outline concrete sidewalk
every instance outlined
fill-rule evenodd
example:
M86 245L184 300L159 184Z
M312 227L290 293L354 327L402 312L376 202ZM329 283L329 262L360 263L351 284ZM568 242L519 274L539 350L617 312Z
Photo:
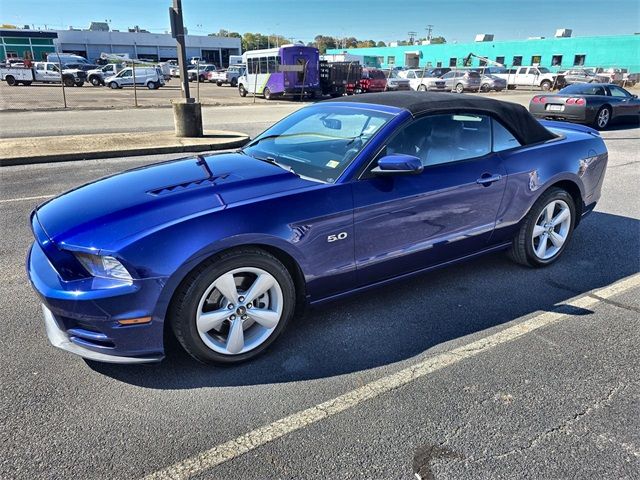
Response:
M173 132L116 133L31 137L0 139L0 166L7 166L37 163L91 159L184 152L196 152L228 149L243 146L248 140L250 136L239 132L216 130L207 130L202 138L177 138Z

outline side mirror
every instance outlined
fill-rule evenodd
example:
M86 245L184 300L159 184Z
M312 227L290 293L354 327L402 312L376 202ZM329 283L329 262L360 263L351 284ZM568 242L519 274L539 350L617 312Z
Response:
M377 175L417 174L421 173L424 168L420 159L420 158L411 155L399 154L392 154L383 157L378 160L377 167L373 168L372 172Z
M632 97L632 98L637 99L638 97L638 95L637 94L633 94Z

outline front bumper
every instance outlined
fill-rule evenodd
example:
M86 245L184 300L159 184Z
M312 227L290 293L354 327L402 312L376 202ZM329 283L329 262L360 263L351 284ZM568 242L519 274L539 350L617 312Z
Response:
M30 250L27 261L27 272L34 288L42 300L47 333L52 344L67 351L93 360L116 363L141 363L158 361L163 358L164 319L153 313L166 279L148 279L125 282L91 277L72 280L63 280L37 241ZM152 317L148 323L125 325L119 321L143 317Z
M108 354L95 351L78 343L82 341L80 337L69 336L58 324L56 319L51 311L43 303L42 307L46 332L50 342L53 346L90 360L108 363L131 364L135 364L157 362L162 360L163 356L139 357L130 357Z

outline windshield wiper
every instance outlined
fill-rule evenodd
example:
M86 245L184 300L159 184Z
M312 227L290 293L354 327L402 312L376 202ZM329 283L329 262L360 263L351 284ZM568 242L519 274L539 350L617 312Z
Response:
M249 155L256 159L265 162L275 165L287 171L295 174L294 170L289 166L278 162L275 158L269 156L267 157L259 157L251 155Z

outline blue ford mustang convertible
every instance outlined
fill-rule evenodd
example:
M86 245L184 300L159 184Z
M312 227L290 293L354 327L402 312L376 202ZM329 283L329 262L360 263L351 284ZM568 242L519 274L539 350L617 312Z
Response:
M608 157L604 142L596 131L580 125L537 121L521 106L485 98L442 93L402 92L363 95L317 103L293 113L235 152L181 159L138 168L79 187L39 206L30 216L35 239L26 264L33 286L41 298L48 337L55 346L93 360L124 363L157 361L163 358L163 335L168 328L192 356L205 363L235 363L255 357L276 340L302 305L322 302L492 251L507 249L515 261L534 268L547 265L559 259L577 226L599 199Z

